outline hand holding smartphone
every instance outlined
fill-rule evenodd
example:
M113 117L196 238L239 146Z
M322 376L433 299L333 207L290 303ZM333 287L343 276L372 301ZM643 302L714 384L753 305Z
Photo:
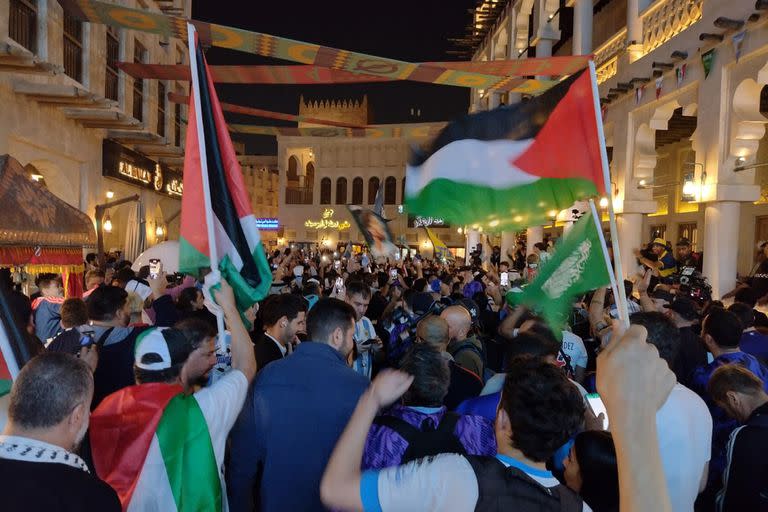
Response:
M162 263L160 259L153 258L149 260L149 277L152 279L156 279L162 272Z
M609 421L606 408L598 393L591 393L586 395L587 402L593 414L597 417L602 413L604 418L603 423L603 429L607 430L609 426Z

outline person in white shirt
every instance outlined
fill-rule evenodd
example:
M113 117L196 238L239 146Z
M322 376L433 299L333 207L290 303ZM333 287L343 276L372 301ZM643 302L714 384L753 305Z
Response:
M521 419L517 404L540 411L539 421L551 421L550 412L561 419L570 418L577 422L584 408L581 399L562 373L550 364L539 362L540 366L521 373L527 380L541 384L560 398L569 397L562 404L568 410L541 411L541 400L516 390L517 384L509 384L494 424L499 456L486 458L482 461L453 454L445 454L372 473L361 473L360 464L369 428L379 410L395 402L411 385L413 377L402 372L387 370L380 373L360 400L328 463L320 487L321 497L327 508L345 510L450 511L515 509L516 496L506 491L520 489L519 485L499 483L498 475L515 475L518 481L546 489L553 483L540 458L550 450L529 450L535 439L548 439L557 445L560 433L569 436L568 432L544 432ZM669 496L663 477L653 416L674 385L674 375L655 350L646 343L646 330L633 325L626 333L616 333L615 342L598 357L598 387L611 419L618 466L622 510L672 512ZM570 500L574 494L558 490L560 509L587 508ZM493 469L496 473L484 472L483 478L476 477L479 466ZM497 484L496 492L481 493L489 490L487 484L491 479ZM531 429L526 436L519 436L525 426Z
M355 311L356 317L355 330L353 338L355 343L356 355L352 365L354 370L369 379L372 377L374 364L376 357L380 352L383 345L376 332L373 323L365 315L371 300L371 289L361 281L354 280L347 283L346 287L345 302L352 306Z
M712 417L704 401L695 392L677 382L668 398L656 414L656 424L664 471L674 512L691 512L698 494L706 487L711 449L713 426ZM654 312L642 312L630 316L631 324L643 325L648 331L648 342L656 347L661 357L672 369L680 342L679 331L671 320L662 313Z

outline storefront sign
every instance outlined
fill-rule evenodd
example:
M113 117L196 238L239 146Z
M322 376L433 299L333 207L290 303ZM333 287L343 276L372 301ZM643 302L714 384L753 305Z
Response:
M103 176L109 177L174 197L180 197L183 192L183 178L182 174L154 161L111 140L103 140Z
M443 227L447 228L451 226L441 218L431 217L426 217L410 215L408 217L408 227L414 228L435 226L433 227Z
M257 229L265 231L278 231L279 227L278 220L277 218L257 218L256 221Z
M326 208L323 213L321 219L317 220L307 219L304 224L307 228L320 230L325 229L335 229L344 230L350 228L350 223L347 221L341 221L333 220L334 210L329 208Z

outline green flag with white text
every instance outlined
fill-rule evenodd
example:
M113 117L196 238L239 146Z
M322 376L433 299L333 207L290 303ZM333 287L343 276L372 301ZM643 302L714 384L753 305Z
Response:
M557 244L554 255L541 267L538 275L532 283L524 288L523 292L515 297L514 302L523 305L539 313L556 332L560 330L571 310L573 299L579 295L611 283L611 272L609 268L602 233L598 228L592 213L588 211L573 226L564 238Z

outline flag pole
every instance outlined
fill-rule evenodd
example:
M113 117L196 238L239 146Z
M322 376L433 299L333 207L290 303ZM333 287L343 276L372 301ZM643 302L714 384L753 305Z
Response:
M215 282L219 283L221 276L218 267L218 252L216 243L214 218L210 194L210 189L204 128L203 124L197 56L197 46L195 40L196 29L191 23L187 23L189 55L189 59L191 75L192 94L195 110L195 117L198 140L199 153L201 168L204 205L209 248L210 269ZM223 338L225 330L223 310L219 306L216 310L217 327L220 340Z
M601 221L594 203L594 199L590 199L589 203L594 223L597 230L599 239L600 241L606 267L609 271L608 273L610 277L610 284L614 299L615 298L619 297L616 278L613 270L608 252L607 246L601 224ZM619 312L619 307L617 301L617 312Z
M609 224L613 251L616 282L621 281L622 285L618 287L618 296L614 294L620 319L625 327L629 327L629 318L626 293L623 284L624 279L618 240L618 233L613 203L613 196L610 178L610 174L605 143L603 125L600 113L599 95L594 60L590 60L589 65L596 123L597 127L605 189L608 195L608 204ZM602 234L602 229L598 229L598 231Z

